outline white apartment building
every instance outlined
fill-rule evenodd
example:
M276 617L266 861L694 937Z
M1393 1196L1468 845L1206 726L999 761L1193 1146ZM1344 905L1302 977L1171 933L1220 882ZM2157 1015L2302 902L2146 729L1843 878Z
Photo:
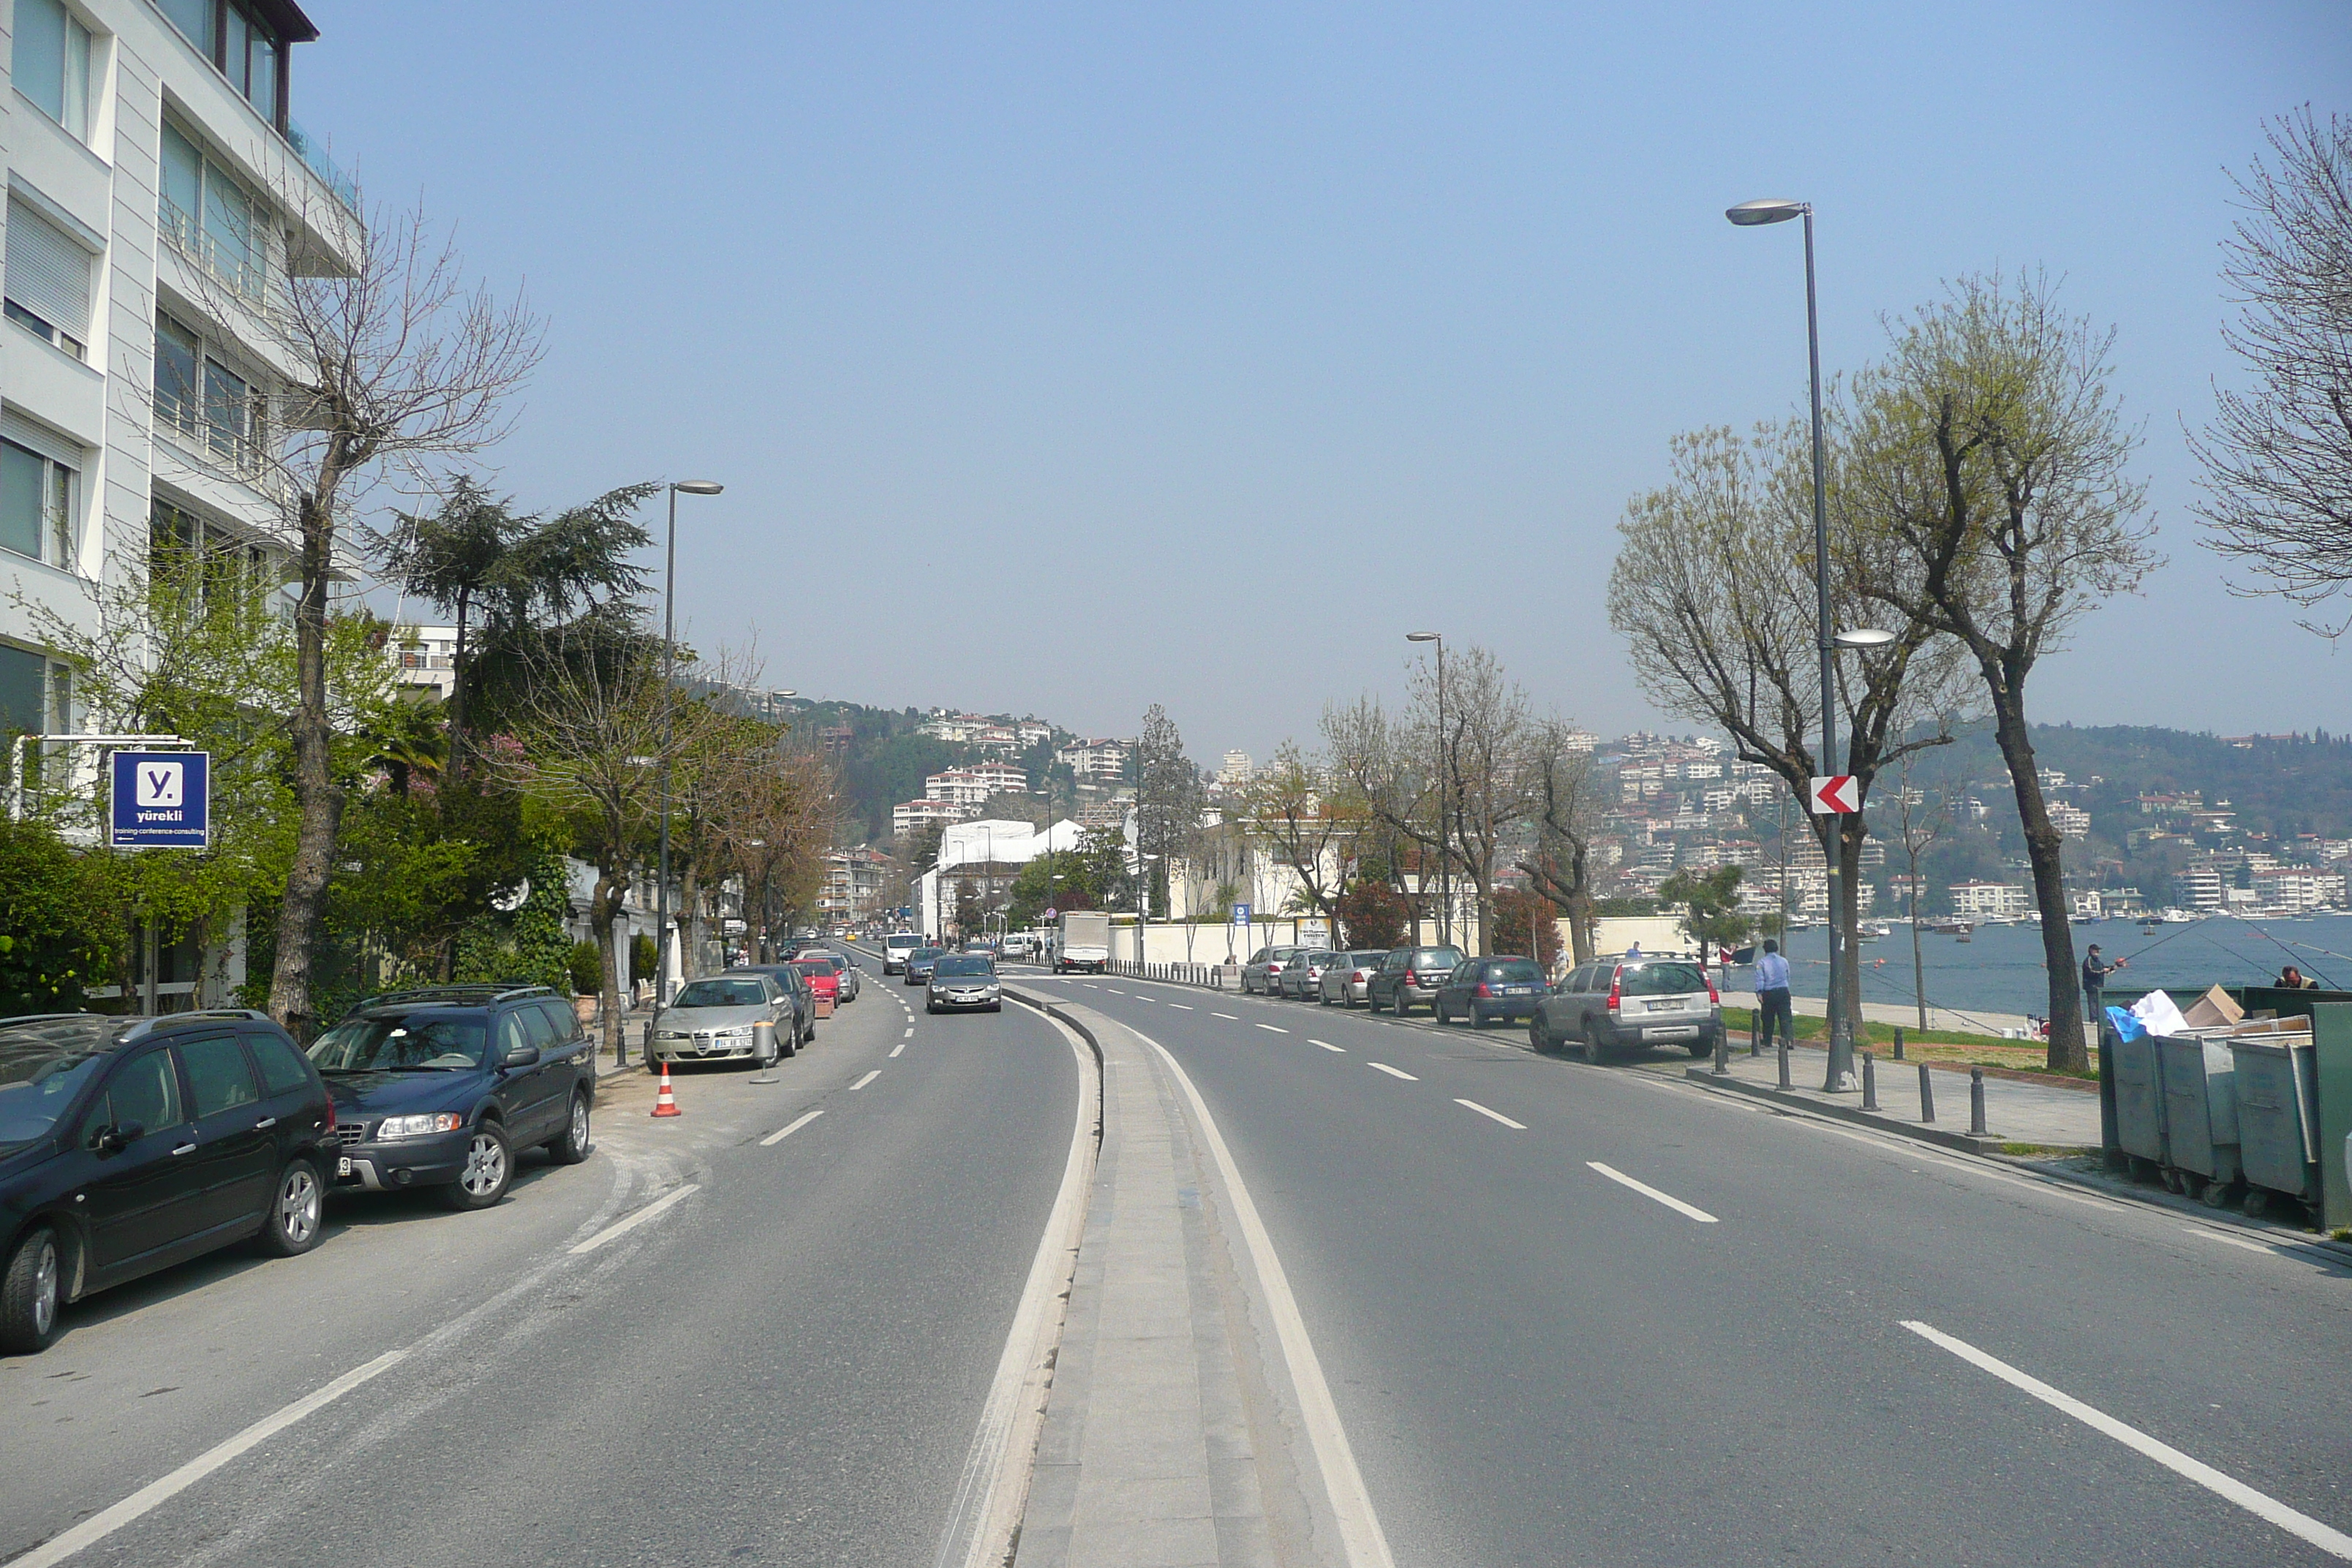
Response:
M2199 912L2212 912L2224 907L2224 887L2220 873L2210 868L2192 868L2175 874L2172 879L2174 902L2179 907Z
M968 768L951 769L926 778L925 799L963 805L980 806L994 795L1027 793L1028 780L1024 771L1008 764L985 763Z
M1095 739L1074 742L1056 750L1056 761L1069 765L1076 778L1115 782L1125 778L1131 752L1129 744L1114 740Z
M958 823L973 815L978 806L927 799L902 803L893 807L892 828L894 836L902 838L911 831L929 822Z
M2300 913L2345 903L2347 881L2344 870L2329 867L2274 867L2254 869L2251 879L2261 907L2275 910Z
M2022 915L2032 905L2029 889L2021 883L1984 881L1965 881L1953 883L1950 889L1954 915L1961 920L1993 919Z
M444 702L453 698L456 678L457 629L453 626L397 626L389 641L386 652L396 667L398 683L404 690L431 693Z
M268 454L280 438L292 363L278 363L258 320L287 275L348 272L360 247L359 194L289 118L293 49L319 34L292 0L7 0L8 47L0 57L14 91L0 91L0 155L7 184L0 333L0 731L73 730L79 718L69 669L45 653L37 617L11 600L14 593L69 626L96 629L95 587L118 583L165 538L274 581L287 556Z

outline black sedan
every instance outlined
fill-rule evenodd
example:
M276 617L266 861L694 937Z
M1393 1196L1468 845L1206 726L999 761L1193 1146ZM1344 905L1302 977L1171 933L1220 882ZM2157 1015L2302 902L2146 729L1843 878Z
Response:
M92 1293L250 1237L273 1255L296 1256L317 1245L322 1215L322 1148L333 1127L327 1090L286 1032L257 1012L199 1012L143 1020L75 1015L11 1020L0 1026L0 1353L39 1352L55 1337L62 1307Z
M1523 1020L1532 1017L1549 989L1541 966L1529 958L1507 956L1469 960L1458 965L1437 990L1432 1005L1435 1021L1443 1025L1459 1016L1478 1028L1493 1019Z

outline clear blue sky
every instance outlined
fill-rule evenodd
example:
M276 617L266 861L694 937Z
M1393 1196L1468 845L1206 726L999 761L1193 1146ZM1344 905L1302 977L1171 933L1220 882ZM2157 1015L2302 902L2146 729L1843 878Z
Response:
M550 322L548 357L499 468L524 505L557 505L646 476L719 478L725 497L684 504L678 609L698 644L756 638L771 682L813 695L1038 712L1085 731L1132 734L1146 703L1164 702L1198 756L1311 737L1326 700L1402 689L1409 627L1487 643L1543 705L1609 732L1651 723L1601 605L1626 497L1658 481L1672 432L1790 412L1804 387L1801 261L1796 228L1736 231L1719 215L1739 198L1792 195L1819 205L1824 363L1834 373L1878 352L1881 321L1970 269L2046 267L2073 308L2108 324L2168 564L2140 596L2100 611L2033 680L2040 718L2240 731L2352 727L2352 667L2273 603L2231 598L2199 535L2182 424L2202 425L2225 359L2217 246L2231 219L2226 169L2248 163L2267 115L2352 109L2352 16L2341 4L1628 6L540 5L311 3L324 38L296 56L295 113L361 174L371 201L425 201L492 282L523 283Z

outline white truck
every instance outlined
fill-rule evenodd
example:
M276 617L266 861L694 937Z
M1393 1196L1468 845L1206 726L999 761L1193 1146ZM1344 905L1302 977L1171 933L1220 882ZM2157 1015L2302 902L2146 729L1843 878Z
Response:
M883 940L885 975L899 973L905 970L907 955L924 943L918 933L901 931L888 934Z
M1111 917L1103 911L1067 911L1059 916L1060 934L1055 955L1055 973L1075 972L1103 973L1110 957Z

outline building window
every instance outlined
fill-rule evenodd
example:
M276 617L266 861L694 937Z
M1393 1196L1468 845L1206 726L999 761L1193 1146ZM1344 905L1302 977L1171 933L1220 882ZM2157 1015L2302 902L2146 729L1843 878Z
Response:
M265 448L266 427L260 395L246 377L209 353L198 333L167 315L157 316L154 368L154 408L158 422L180 432L234 473L249 479L258 476Z
M0 733L69 733L71 726L71 679L69 668L32 650L0 643Z
M78 464L62 460L59 454L70 449L62 443L29 436L12 416L5 426L14 434L26 434L33 443L0 437L0 549L70 571L78 565L77 510Z
M280 37L257 8L236 0L157 0L160 7L175 26L226 76L233 87L278 129L284 130L281 93L286 41Z
M15 87L78 140L87 142L89 135L89 89L92 35L58 0L15 0L12 70Z
M215 161L205 155L192 138L167 122L163 129L158 224L167 239L247 298L259 300L263 287L262 225L257 221L258 205L242 184Z
M7 205L5 259L5 314L57 347L79 359L86 357L90 302L92 259L89 252L25 202L11 199Z
M160 6L168 19L209 58L215 56L215 30L216 0L159 0Z

